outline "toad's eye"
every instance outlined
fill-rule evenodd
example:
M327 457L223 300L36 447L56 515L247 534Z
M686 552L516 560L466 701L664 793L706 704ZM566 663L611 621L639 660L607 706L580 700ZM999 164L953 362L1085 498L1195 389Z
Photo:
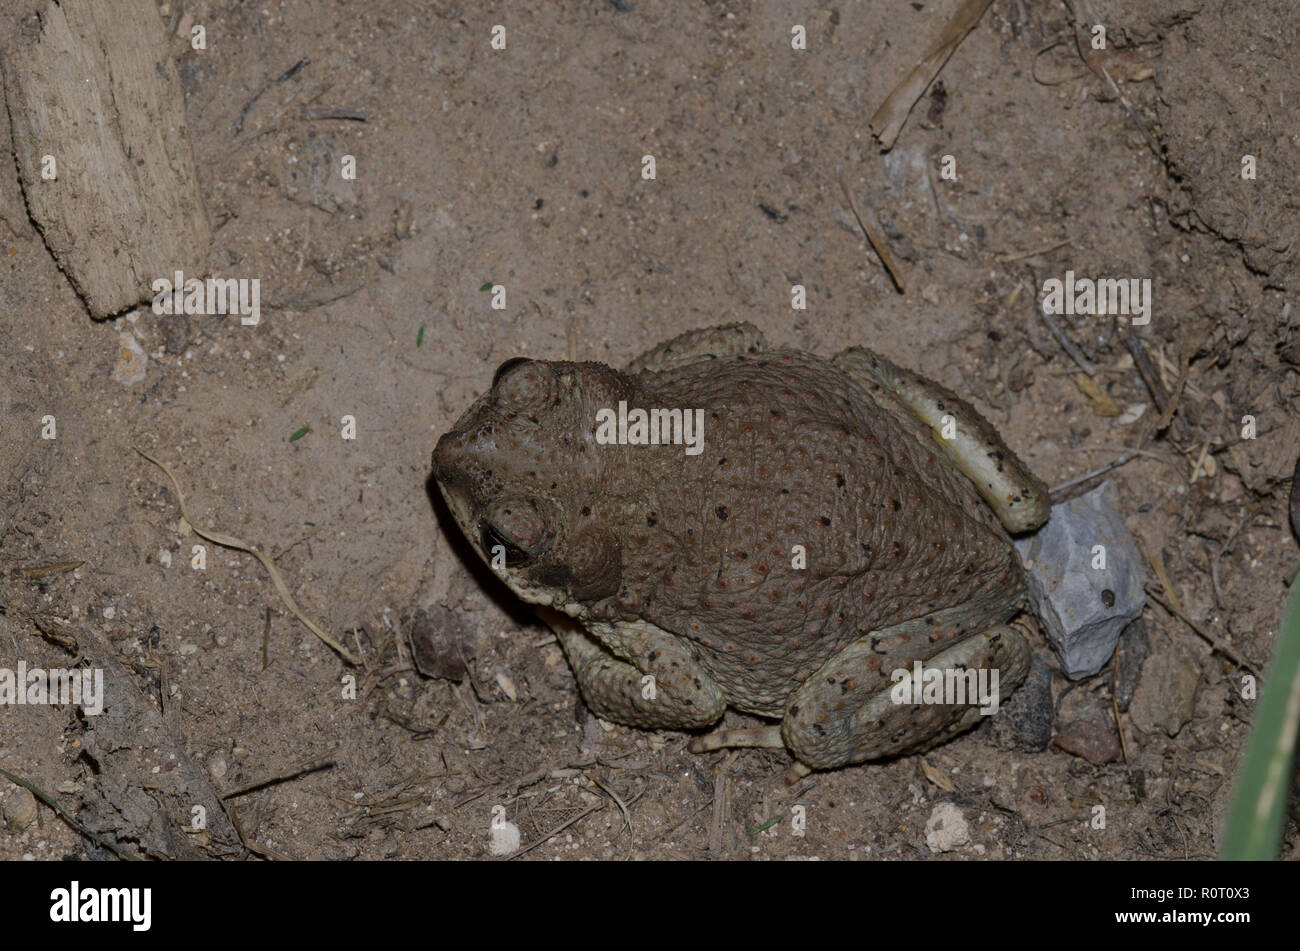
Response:
M489 558L497 554L497 546L504 550L507 565L514 566L531 562L546 552L554 541L554 535L548 528L545 518L533 500L519 496L501 496L489 502L485 508L482 521L482 541Z
M500 410L507 413L534 416L554 403L558 393L558 380L552 368L544 362L518 357L506 361L498 368L494 376L492 391L494 405Z

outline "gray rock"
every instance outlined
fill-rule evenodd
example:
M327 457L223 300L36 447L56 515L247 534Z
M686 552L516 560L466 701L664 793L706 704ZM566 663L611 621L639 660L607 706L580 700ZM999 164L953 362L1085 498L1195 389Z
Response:
M1145 600L1145 575L1141 557L1128 530L1115 507L1113 489L1106 483L1085 495L1053 507L1048 523L1033 536L1015 542L1028 571L1030 598L1067 677L1077 680L1097 673L1111 657L1122 630L1141 613ZM1094 546L1105 546L1105 568L1094 567Z

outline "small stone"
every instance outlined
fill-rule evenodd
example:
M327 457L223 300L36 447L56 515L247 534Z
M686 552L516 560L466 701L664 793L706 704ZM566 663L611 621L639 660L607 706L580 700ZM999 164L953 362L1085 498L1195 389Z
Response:
M965 845L970 841L968 825L959 808L951 802L943 802L936 805L926 823L926 844L933 853L942 853L954 850Z
M1046 749L1052 737L1054 713L1051 686L1051 673L1045 662L1035 655L1026 679L1007 700L1002 701L996 714L986 717L983 729L989 739L1001 749L1025 752L1038 752Z
M213 780L221 780L227 774L228 766L225 756L220 753L214 753L207 761L208 771Z
M1149 654L1149 643L1143 620L1140 616L1126 627L1120 638L1116 654L1116 662L1118 666L1116 681L1116 699L1120 712L1127 712L1140 677L1142 665Z
M1244 496L1244 487L1240 479L1230 472L1225 472L1221 480L1218 494L1220 502L1226 504L1239 502Z
M1196 660L1180 644L1154 653L1143 663L1141 678L1134 693L1130 709L1130 715L1135 726L1145 733L1153 733L1160 729L1173 738L1191 720L1194 712L1195 696L1200 679L1200 667Z
M473 643L460 614L442 605L433 605L428 610L418 609L403 624L416 668L426 677L435 677L460 682L468 672L466 664L475 654Z
M517 701L518 697L518 693L517 688L512 678L503 671L498 671L495 676L495 680L498 686L511 702Z
M497 856L510 855L518 849L521 838L520 829L514 824L507 821L493 822L490 831L490 841L489 846L491 854Z
M119 336L119 350L117 363L111 377L117 382L124 385L132 385L145 379L148 359L144 351L131 332L123 331Z
M193 329L192 322L189 316L184 314L162 315L159 319L161 324L163 337L163 345L167 354L174 356L181 356L188 347L193 337Z
M1057 746L1096 765L1101 765L1112 761L1119 757L1121 750L1110 707L1104 700L1092 693L1082 690L1074 690L1063 700L1061 714L1062 726L1054 741Z
M20 832L32 824L36 817L37 811L37 803L33 794L25 788L20 787L9 794L4 803L3 810L4 821L9 828L16 832Z

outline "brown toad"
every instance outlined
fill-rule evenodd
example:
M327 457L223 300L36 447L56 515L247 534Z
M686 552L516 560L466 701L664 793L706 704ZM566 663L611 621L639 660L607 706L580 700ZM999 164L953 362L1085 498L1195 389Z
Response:
M607 720L647 728L701 728L717 722L727 706L781 722L763 728L719 731L692 741L694 752L730 746L786 747L797 761L788 777L931 746L971 726L980 716L978 704L897 703L889 688L916 661L940 670L998 670L998 697L1005 698L1025 676L1030 653L1023 635L1005 623L1023 607L1025 581L1007 533L1035 529L1048 516L1046 490L972 407L947 390L864 349L850 349L829 360L798 351L770 351L751 324L689 332L648 352L620 372L602 364L512 359L499 367L491 387L437 443L433 470L450 510L472 545L519 597L543 608L571 663L588 707ZM605 421L620 408L678 409L703 423L698 445L607 443Z

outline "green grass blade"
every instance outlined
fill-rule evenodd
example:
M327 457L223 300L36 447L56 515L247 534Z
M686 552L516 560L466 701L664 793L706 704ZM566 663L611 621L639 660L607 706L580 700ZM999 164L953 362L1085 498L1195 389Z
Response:
M1221 853L1224 860L1270 860L1278 858L1284 816L1291 788L1292 764L1300 715L1300 581L1294 583L1270 669L1262 690L1244 761L1237 779Z

